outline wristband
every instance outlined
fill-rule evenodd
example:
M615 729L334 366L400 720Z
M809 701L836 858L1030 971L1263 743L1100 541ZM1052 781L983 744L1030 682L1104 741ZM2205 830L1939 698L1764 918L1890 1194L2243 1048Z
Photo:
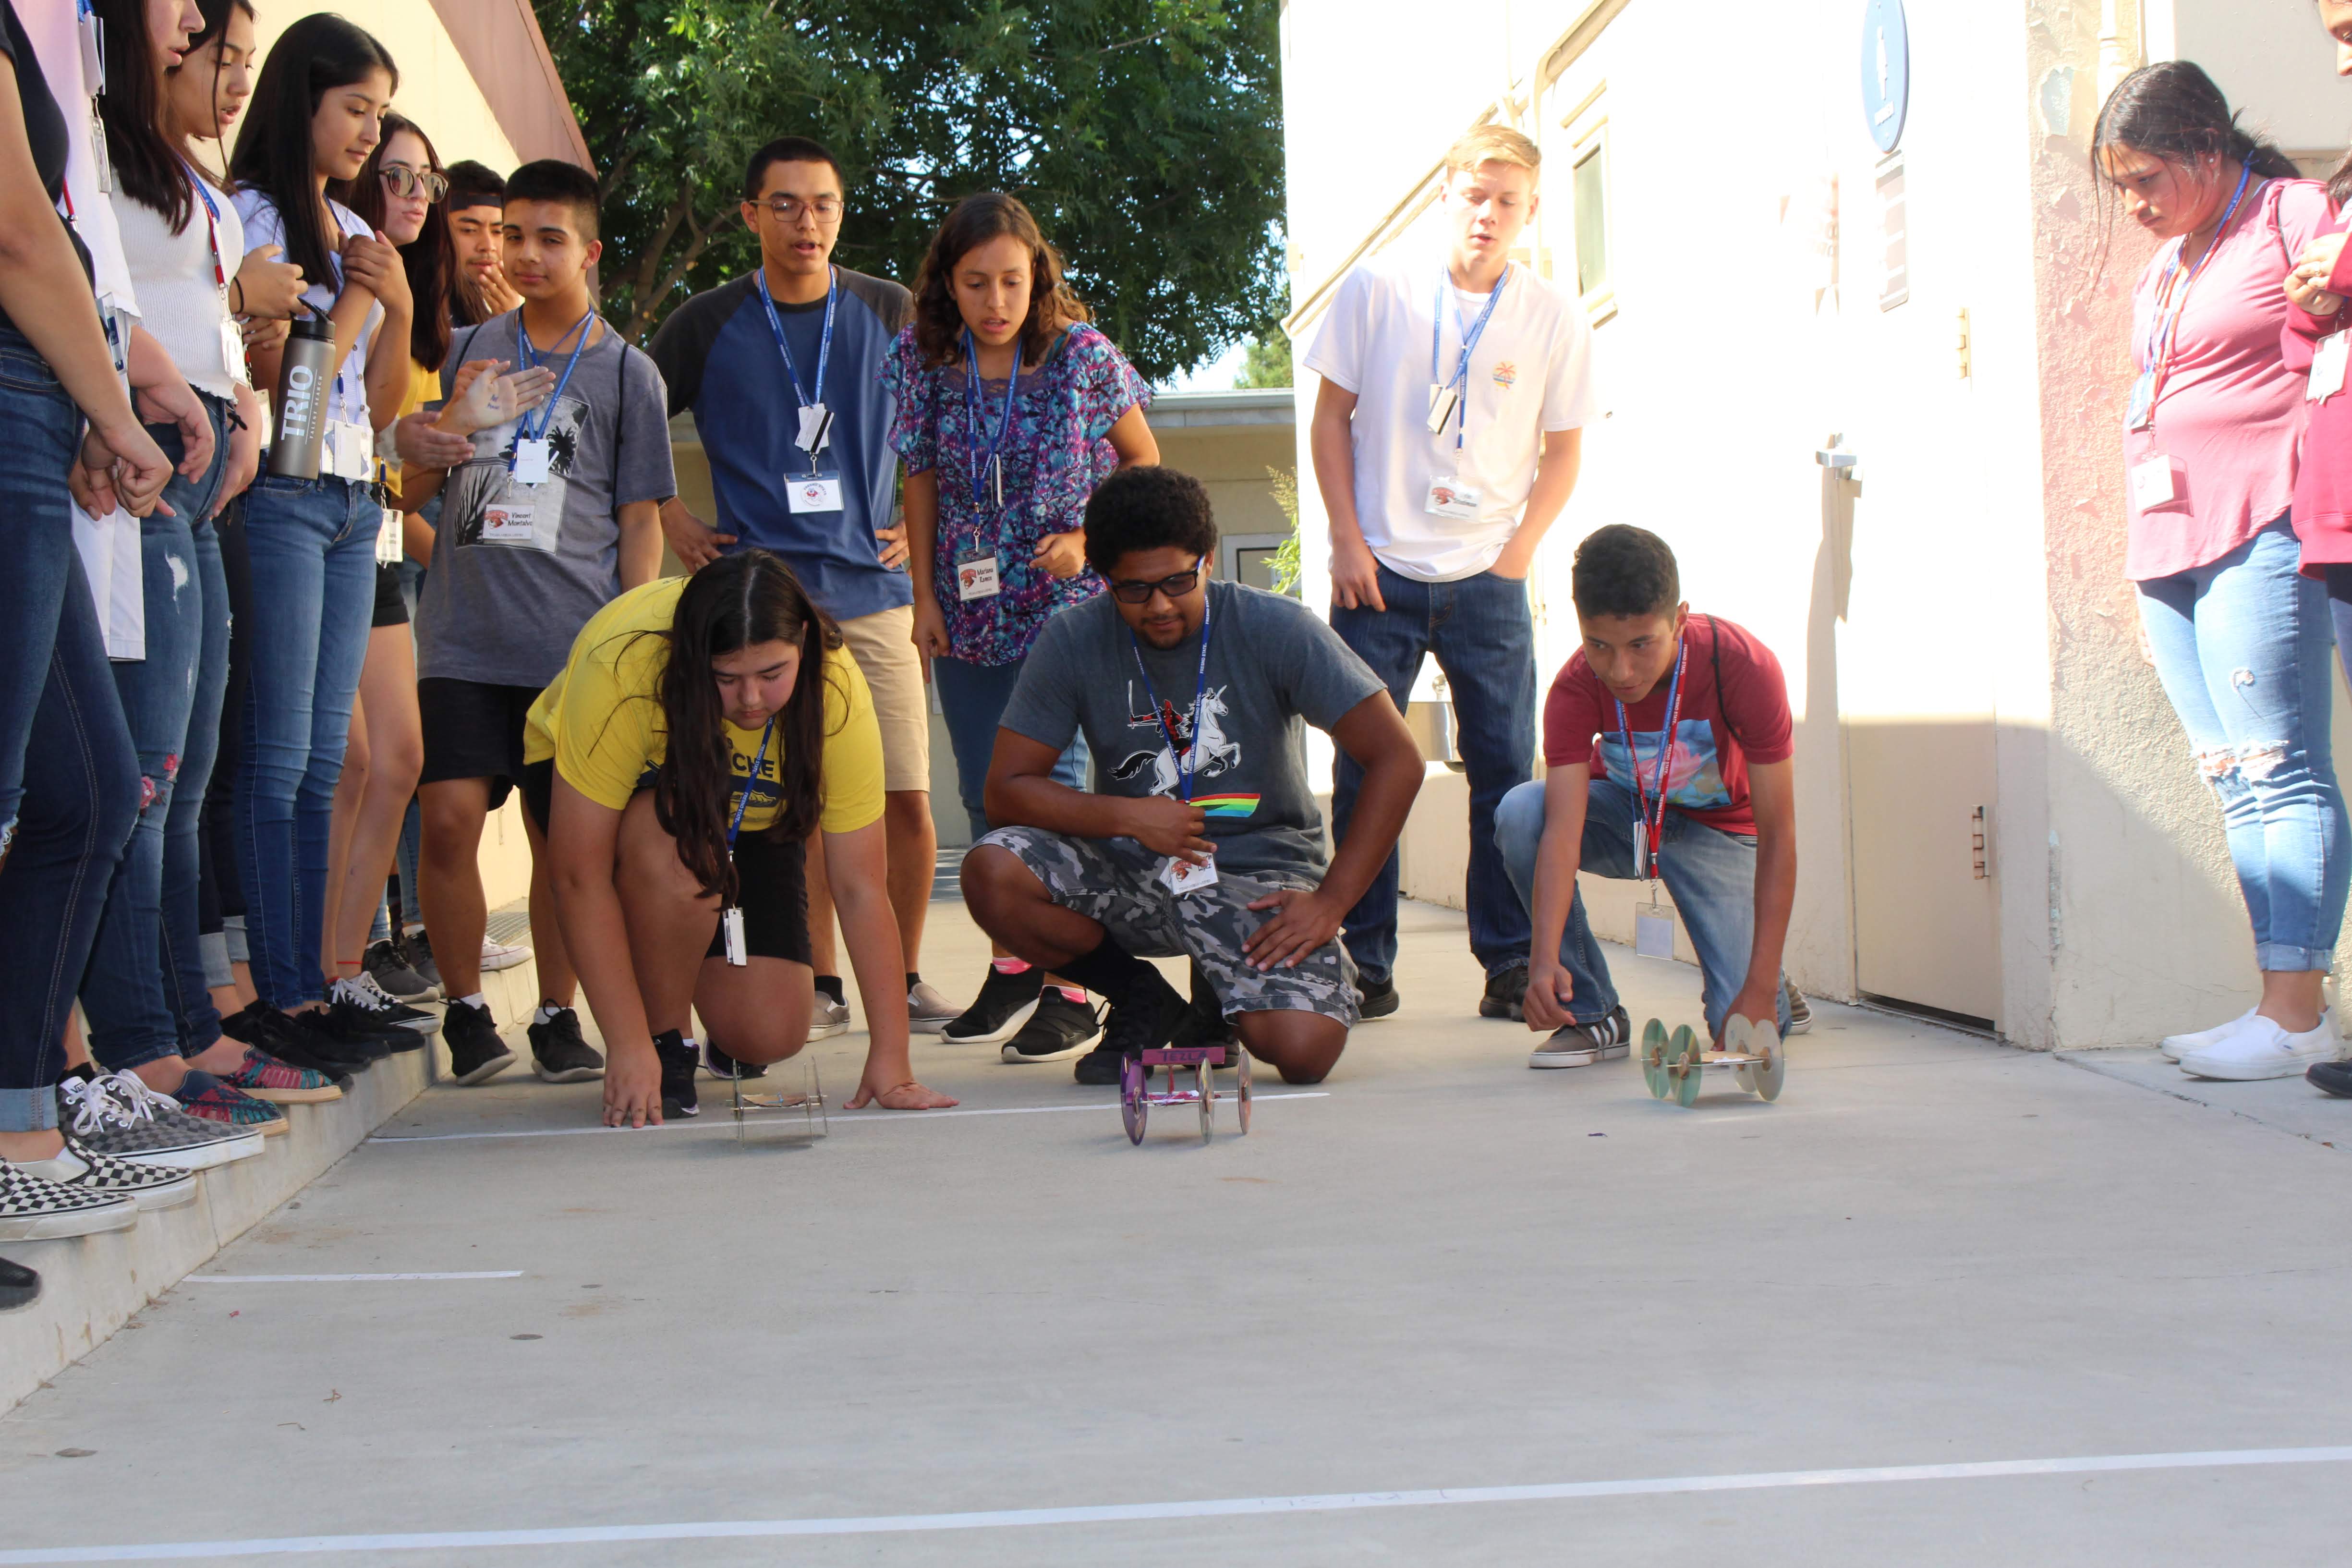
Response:
M231 307L232 315L240 315L244 313L244 293L241 278L232 278L230 286L235 291L237 302Z

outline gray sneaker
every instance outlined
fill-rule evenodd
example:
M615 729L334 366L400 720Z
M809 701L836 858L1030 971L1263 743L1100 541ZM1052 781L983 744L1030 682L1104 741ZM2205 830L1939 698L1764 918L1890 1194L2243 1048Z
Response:
M834 1002L824 992L817 992L812 1013L807 1039L813 1042L846 1033L849 1027L851 1014L845 1004Z
M1600 1020L1590 1023L1572 1023L1556 1031L1532 1052L1528 1065L1535 1068L1562 1068L1592 1065L1601 1061L1623 1058L1630 1054L1630 1019L1622 1005Z
M938 1034L949 1023L961 1016L964 1009L950 1002L930 983L919 981L909 990L908 999L909 1033Z
M68 1077L58 1085L59 1121L74 1138L90 1150L131 1163L190 1171L210 1168L262 1152L264 1136L257 1131L235 1127L187 1114L173 1097L151 1090L132 1074L124 1072L100 1078Z

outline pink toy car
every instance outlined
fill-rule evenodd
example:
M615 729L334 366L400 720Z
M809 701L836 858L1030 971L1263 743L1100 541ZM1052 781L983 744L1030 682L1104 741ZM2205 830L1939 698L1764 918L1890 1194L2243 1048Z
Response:
M1251 1063L1246 1050L1237 1041L1230 1047L1217 1046L1160 1048L1145 1051L1123 1063L1120 1095L1123 1122L1132 1143L1142 1142L1150 1106L1198 1103L1202 1142L1210 1142L1213 1131L1215 1101L1220 1098L1213 1085L1213 1068L1225 1063L1230 1049L1237 1080L1234 1094L1240 1130L1245 1136L1249 1130L1251 1111ZM1150 1087L1150 1072L1155 1067L1164 1069L1165 1089L1154 1092ZM1178 1068L1192 1068L1196 1088L1178 1088Z

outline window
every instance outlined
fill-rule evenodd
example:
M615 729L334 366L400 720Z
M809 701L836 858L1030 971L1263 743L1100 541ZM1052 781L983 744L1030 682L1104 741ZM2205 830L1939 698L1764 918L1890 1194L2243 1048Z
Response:
M1609 291L1605 139L1598 139L1579 152L1572 172L1573 222L1579 291L1588 301Z

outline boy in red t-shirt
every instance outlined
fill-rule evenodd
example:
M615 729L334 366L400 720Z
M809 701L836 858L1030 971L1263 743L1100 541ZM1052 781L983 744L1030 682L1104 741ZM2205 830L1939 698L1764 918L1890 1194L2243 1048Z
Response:
M1612 524L1581 542L1572 567L1572 595L1584 643L1554 679L1544 714L1547 778L1515 787L1496 813L1496 841L1513 885L1530 910L1533 931L1525 1014L1529 1028L1556 1031L1529 1057L1531 1068L1570 1068L1627 1056L1632 1032L1577 889L1578 871L1622 879L1662 878L1700 961L1707 1029L1718 1042L1730 1012L1790 1029L1791 1001L1780 967L1796 880L1791 717L1783 674L1772 652L1748 632L1718 616L1693 616L1681 600L1676 560L1662 538L1638 528Z

